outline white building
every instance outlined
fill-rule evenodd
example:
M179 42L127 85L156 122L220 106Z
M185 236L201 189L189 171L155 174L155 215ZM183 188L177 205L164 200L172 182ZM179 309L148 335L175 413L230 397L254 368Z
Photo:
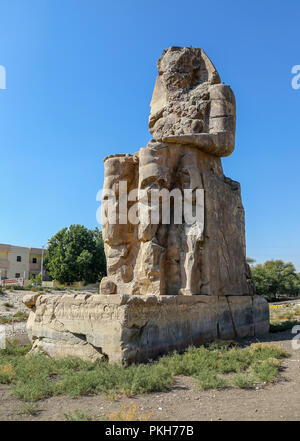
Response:
M34 278L41 272L42 257L44 250L37 248L29 248L9 245L7 244L0 244L0 265L1 277L2 279L21 278L29 279Z

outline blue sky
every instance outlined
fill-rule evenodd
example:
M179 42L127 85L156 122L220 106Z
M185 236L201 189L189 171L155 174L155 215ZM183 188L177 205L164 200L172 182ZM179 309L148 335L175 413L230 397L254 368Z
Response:
M237 135L235 152L223 161L225 175L241 182L246 219L247 255L262 261L273 257L294 262L300 272L299 196L300 182L299 118L300 110L300 91L291 87L291 67L300 63L299 38L300 0L229 0L225 1L177 0L121 0L105 2L100 0L2 0L0 4L0 65L6 66L7 90L0 90L1 205L0 242L26 246L41 246L62 227L77 223L93 228L96 224L96 194L103 181L103 156L115 153L135 152L151 138L147 125L151 97L156 75L156 62L164 49L172 45L202 47L218 69L222 80L233 88L237 102Z

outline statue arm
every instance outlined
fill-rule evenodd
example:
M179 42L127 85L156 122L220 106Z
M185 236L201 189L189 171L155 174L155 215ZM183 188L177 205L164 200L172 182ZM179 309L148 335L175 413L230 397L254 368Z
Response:
M233 152L235 144L236 107L234 95L230 87L223 84L217 84L210 87L210 103L209 126L209 133L189 133L181 135L173 135L162 138L162 142L192 145L207 153L217 156L228 156Z
M173 143L189 145L197 146L201 150L207 153L220 157L229 155L233 152L235 143L234 135L231 133L225 132L214 133L210 134L206 133L178 135L174 135L163 138L162 141L168 143Z

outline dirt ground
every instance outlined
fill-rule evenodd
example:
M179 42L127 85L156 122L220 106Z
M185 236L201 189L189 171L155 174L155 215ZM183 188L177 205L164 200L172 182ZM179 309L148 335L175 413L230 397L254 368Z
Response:
M6 291L0 295L0 317L12 317L15 313L20 311L24 312L28 314L29 313L29 309L22 303L22 299L27 292L24 291L8 291L9 290ZM6 304L12 305L9 307L5 307Z
M253 421L265 420L270 421L280 420L285 421L300 421L300 349L296 350L292 348L292 340L294 336L289 330L281 333L269 334L259 341L274 342L282 346L291 355L283 361L283 367L280 380L272 384L252 390L230 388L219 390L200 391L191 377L177 377L173 387L169 392L154 393L127 398L122 398L112 401L102 395L73 398L63 396L53 397L37 402L38 412L36 416L32 416L22 413L22 407L24 403L11 395L9 386L0 384L0 420L21 421L62 421L66 420L65 413L73 413L78 410L92 416L98 420L105 419L114 412L121 410L124 405L137 407L136 415L143 417L151 414L150 421L214 421L218 420ZM248 339L241 342L246 345L259 340L255 339Z

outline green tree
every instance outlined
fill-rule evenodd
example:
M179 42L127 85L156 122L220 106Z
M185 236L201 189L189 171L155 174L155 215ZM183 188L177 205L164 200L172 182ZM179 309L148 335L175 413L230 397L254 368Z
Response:
M106 273L106 263L104 251L104 245L101 232L98 228L92 229L88 229L81 225L72 225L57 232L48 242L48 247L45 256L45 264L48 276L53 280L57 280L61 283L65 283L79 281L84 281L88 283L93 283L100 280Z
M31 283L34 284L40 284L41 282L41 273L39 273L34 277L33 275L31 278Z
M281 260L271 260L266 262L263 264L259 264L251 267L252 275L255 283L257 294L261 295L269 300L274 299L279 294L292 295L296 295L300 293L300 277L292 263L286 263Z
M255 263L256 261L256 260L250 257L247 257L246 260L246 262L250 265Z

